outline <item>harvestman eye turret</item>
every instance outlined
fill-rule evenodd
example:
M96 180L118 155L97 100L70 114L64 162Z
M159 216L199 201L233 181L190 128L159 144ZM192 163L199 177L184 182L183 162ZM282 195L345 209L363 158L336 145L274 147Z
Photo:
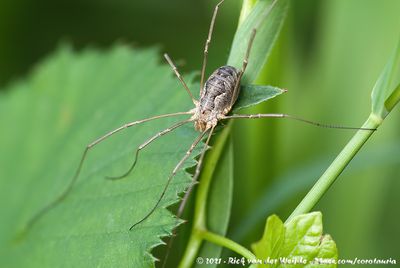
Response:
M139 220L130 227L130 230L137 225L144 221L155 211L165 194L172 179L202 139L208 134L205 144L201 152L199 160L193 178L192 183L187 190L178 211L177 216L181 216L184 206L191 191L199 175L203 159L211 137L219 121L223 120L239 118L249 118L247 119L272 117L279 118L289 118L317 126L347 129L359 129L361 128L346 127L325 125L285 114L272 114L228 115L239 95L241 79L246 69L248 62L252 46L258 26L273 8L277 1L275 0L265 12L261 18L260 22L254 27L249 35L248 45L243 60L242 66L239 70L231 66L223 66L214 71L204 84L208 52L212 36L214 24L219 7L225 0L221 0L215 7L207 39L205 45L201 74L200 89L200 99L196 101L183 78L174 64L168 55L164 53L164 56L190 97L196 107L188 111L160 115L124 124L118 128L109 132L86 146L77 169L72 179L67 187L60 196L37 213L27 224L27 229L34 225L38 219L64 199L69 194L78 178L87 155L91 148L100 143L117 132L142 123L161 118L182 115L191 115L190 118L179 122L154 135L136 148L134 161L126 172L119 176L106 178L114 180L121 179L129 175L136 165L140 151L158 138L168 133L189 122L193 122L196 130L200 133L182 158L175 167L169 176L165 185L157 201L151 209Z

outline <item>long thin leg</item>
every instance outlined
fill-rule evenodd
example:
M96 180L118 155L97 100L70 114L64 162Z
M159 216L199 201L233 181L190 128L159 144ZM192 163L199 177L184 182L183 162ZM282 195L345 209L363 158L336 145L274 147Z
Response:
M205 144L202 151L191 183L187 189L179 207L177 212L176 217L179 218L182 216L185 206L190 195L194 187L197 183L198 176L199 176L202 164L203 158L204 160L205 152L207 151L209 142L214 131L215 127L212 127L209 133ZM174 230L172 235L169 240L167 245L167 249L163 262L162 268L164 268L168 259L170 250L172 247L175 235L175 230Z
M176 217L180 218L182 214L188 199L194 186L198 183L197 179L198 179L202 167L202 163L206 152L207 151L209 142L213 133L215 129L215 125L214 127L212 127L207 138L206 142L204 146L197 165L196 168L192 181L191 185L188 188L184 196L180 205Z
M354 130L363 130L374 131L377 129L365 128L352 127L333 125L320 123L297 117L286 114L239 114L241 115L233 114L235 115L225 116L220 119L236 119L245 118L249 119L268 118L287 118L309 124L320 127L329 128L345 129Z
M234 96L231 101L230 106L231 108L234 104L238 96L240 87L240 82L245 71L248 63L248 61L253 43L254 39L256 35L256 28L253 28L251 33L248 45L245 56L243 61L242 68L239 73L239 78L238 76L237 82L234 89L233 96Z
M206 40L204 52L203 63L201 73L200 92L200 96L203 89L205 76L205 71L207 63L208 51L212 36L214 26L216 17L218 12L219 6L225 1L223 0L216 5L214 11L210 26L207 40Z
M185 89L189 95L192 101L196 106L197 102L197 101L193 96L186 83L181 75L178 70L176 66L171 59L168 54L165 53L164 56L167 61L173 70L177 77L180 81Z
M193 121L192 119L188 119L177 123L161 131L147 140L143 143L136 149L135 154L134 160L130 167L126 172L119 176L109 176L105 177L108 179L115 180L121 179L129 175L136 165L139 154L139 152L143 149L148 145L160 137L168 133L185 124Z
M256 35L257 30L255 29L257 28L253 28L251 33L248 45L244 59L242 65L241 74L243 74L244 73L248 63L248 61L250 54L254 39Z
M147 219L155 210L158 206L165 194L173 177L175 176L177 172L190 155L196 146L201 140L204 136L208 130L204 130L192 144L184 156L175 167L174 169L168 178L167 183L166 183L162 192L156 203L148 213L140 220L131 226L130 229L131 230L137 225L141 223Z
M100 143L112 135L120 131L130 127L136 125L160 118L176 116L181 115L188 115L194 113L191 111L186 112L180 112L161 115L156 116L136 121L127 123L97 139L91 143L87 145L83 153L77 169L72 179L66 189L54 200L39 211L29 220L27 224L26 229L30 229L37 221L39 219L47 212L55 206L60 202L68 195L79 176L81 170L88 151L96 145Z

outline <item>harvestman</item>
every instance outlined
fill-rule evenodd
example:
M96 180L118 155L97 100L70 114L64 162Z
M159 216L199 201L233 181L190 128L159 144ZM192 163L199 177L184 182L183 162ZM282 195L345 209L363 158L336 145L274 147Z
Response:
M208 52L209 47L211 40L216 17L219 7L225 0L221 0L215 7L211 22L207 39L205 45L201 72L200 89L200 99L196 101L183 78L174 64L168 55L164 53L164 56L190 97L196 107L186 112L179 112L160 115L124 124L118 128L109 132L86 146L78 167L73 177L68 186L60 196L37 213L27 224L28 228L32 226L39 218L65 198L71 190L78 178L88 151L95 146L114 134L120 131L136 125L156 119L181 115L191 115L190 118L179 122L167 128L156 134L147 140L138 147L135 152L135 158L129 169L122 175L114 177L107 177L108 179L115 180L121 179L129 175L136 165L140 151L158 138L168 133L189 122L194 122L195 129L201 133L198 136L187 151L185 155L178 163L169 176L162 192L157 201L150 211L141 219L131 226L130 230L147 219L156 209L164 196L171 181L183 164L188 158L198 144L204 137L208 133L205 144L201 152L191 184L187 190L178 210L177 217L181 216L184 206L191 191L196 182L199 175L203 159L211 137L219 121L228 119L245 118L251 119L272 117L277 118L289 118L317 126L350 129L364 129L362 128L345 127L325 125L285 114L270 114L228 115L236 101L239 94L241 79L246 69L251 49L259 24L252 29L240 71L231 66L223 66L214 71L208 79L204 83ZM277 0L275 0L266 11L262 18L265 18L276 4Z

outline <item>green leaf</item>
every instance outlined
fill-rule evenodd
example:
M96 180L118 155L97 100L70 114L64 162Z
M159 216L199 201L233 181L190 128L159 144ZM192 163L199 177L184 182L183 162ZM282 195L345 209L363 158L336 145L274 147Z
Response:
M129 177L119 181L104 180L105 175L117 175L126 171L133 159L133 152L136 147L154 134L186 116L175 118L167 118L134 127L112 137L89 152L80 177L67 198L47 213L30 229L18 238L31 217L60 194L66 188L76 169L84 148L89 142L126 122L164 113L188 110L192 105L189 98L167 65L159 66L160 57L155 49L133 51L120 45L107 52L88 50L78 54L65 47L37 67L30 77L24 81L13 84L1 98L1 102L7 110L0 114L0 122L8 127L2 130L0 144L2 151L0 175L1 181L1 195L7 202L1 202L2 225L0 237L0 267L150 267L154 261L148 251L161 243L160 237L168 235L178 222L165 208L178 200L177 193L183 191L191 177L183 171L179 172L156 211L145 221L129 232L129 227L144 216L152 207L160 195L169 174L198 134L194 130L192 125L187 125L155 142L143 151L136 168ZM192 159L185 164L185 168L196 164Z
M276 96L286 92L286 90L271 86L257 85L245 85L241 86L241 90L238 99L232 109L234 112L266 101Z
M323 261L328 261L328 259L333 259L336 261L338 256L337 251L336 244L329 235L323 235L322 216L321 212L314 212L305 214L293 217L289 222L285 223L285 241L280 253L280 257L285 257L289 259L300 259L307 260L307 264L301 267L315 267L309 262L321 258L326 259ZM336 267L336 265L325 265L322 267ZM284 265L280 265L283 267L288 267Z
M80 177L67 198L47 213L30 229L21 235L31 217L60 194L68 185L77 167L84 148L90 142L109 131L127 122L156 115L192 109L192 103L169 67L158 63L161 58L155 49L133 50L123 46L117 46L109 51L86 50L77 54L68 47L64 47L39 65L26 80L16 82L0 95L0 121L3 126L0 141L0 166L0 194L4 200L0 205L2 224L0 232L0 267L91 267L95 266L144 267L154 266L154 260L148 251L162 243L160 237L170 235L171 231L179 222L165 208L178 200L177 194L183 191L190 181L190 176L184 170L179 171L157 209L147 220L130 231L129 227L144 216L152 207L160 195L168 176L198 134L189 123L148 146L142 153L135 169L130 176L120 181L108 181L103 178L107 175L118 175L126 171L132 161L135 148L157 132L186 117L166 118L131 128L112 137L89 152ZM198 89L198 83L193 83L193 75L185 76L192 90ZM194 158L199 152L199 148L184 166L185 169L195 164ZM252 101L242 100L250 106ZM259 101L254 98L253 105Z
M294 217L283 225L280 219L274 215L270 216L267 220L266 227L262 239L253 245L253 250L257 258L263 261L267 260L269 265L258 265L258 267L325 267L336 267L337 257L338 259L336 244L329 235L323 235L322 220L322 214L318 211ZM296 266L292 263L297 261Z
M268 15L267 13L272 2L268 0L260 0L255 5L250 13L240 26L235 34L227 64L239 68L243 65L242 64L247 48L252 29L261 23L258 29L249 58L249 62L245 73L242 79L243 84L248 84L254 82L264 65L281 28L285 17L288 4L288 0L278 0Z
M371 95L372 101L372 112L376 115L383 119L384 119L399 101L400 99L400 40L396 49L393 53L382 72L376 83L374 87Z
M254 252L258 259L263 260L277 260L279 257L279 253L283 244L285 236L285 230L283 222L276 215L272 215L268 217L265 228L263 236L260 241L252 245L253 252ZM267 263L264 265L259 265L259 267L274 267L272 263L265 262Z

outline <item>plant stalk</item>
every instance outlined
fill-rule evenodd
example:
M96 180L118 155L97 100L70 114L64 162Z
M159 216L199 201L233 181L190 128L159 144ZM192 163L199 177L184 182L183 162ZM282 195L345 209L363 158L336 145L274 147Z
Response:
M222 246L231 250L246 258L250 260L255 260L256 256L250 251L246 248L239 244L227 238L211 232L207 231L203 231L199 233L201 235L203 239L207 240L215 244Z

